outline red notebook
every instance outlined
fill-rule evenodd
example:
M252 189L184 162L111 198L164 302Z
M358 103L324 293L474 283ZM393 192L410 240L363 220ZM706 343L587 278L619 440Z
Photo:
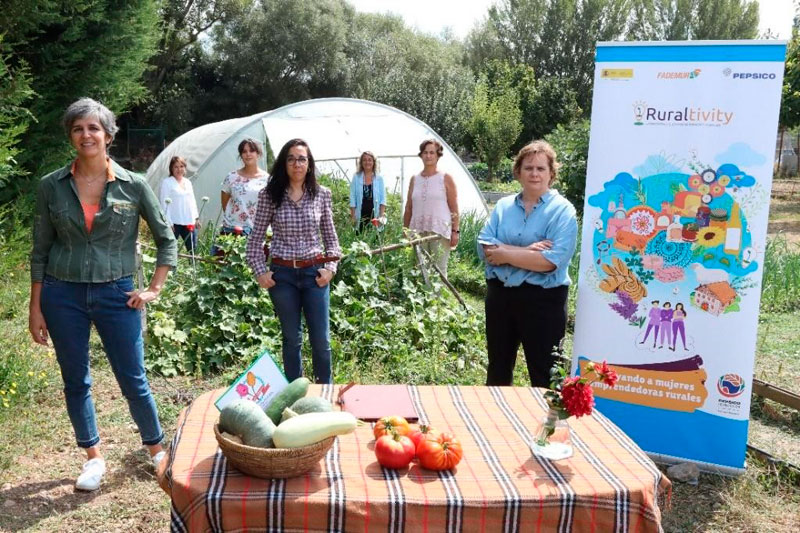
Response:
M349 412L359 419L367 421L375 421L384 416L399 415L411 422L417 421L419 417L413 405L406 385L368 385L350 384L340 388L338 403L341 409Z

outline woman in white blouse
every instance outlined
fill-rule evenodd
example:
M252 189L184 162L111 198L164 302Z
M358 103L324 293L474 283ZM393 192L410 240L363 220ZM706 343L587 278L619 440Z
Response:
M200 225L198 218L198 209L191 181L185 177L186 169L186 162L181 156L173 156L170 161L169 167L170 175L162 181L160 191L160 201L161 207L166 216L168 223L172 225L175 236L183 240L187 249L191 253L195 252L197 244L197 231Z

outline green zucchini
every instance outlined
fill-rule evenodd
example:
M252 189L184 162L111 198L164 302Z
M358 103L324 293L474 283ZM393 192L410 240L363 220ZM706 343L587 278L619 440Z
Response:
M306 377L301 377L296 379L289 384L274 398L266 409L266 413L272 421L276 424L280 422L282 414L285 408L290 406L299 399L305 396L308 390L310 382Z
M276 428L273 438L276 447L283 448L295 448L305 446L319 442L333 436L350 433L355 430L358 420L350 413L337 411L335 412L321 412L301 414L285 421Z

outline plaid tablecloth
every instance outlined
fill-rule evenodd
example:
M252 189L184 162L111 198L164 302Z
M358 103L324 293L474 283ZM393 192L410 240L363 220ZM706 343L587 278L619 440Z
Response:
M162 462L158 481L172 499L171 525L172 531L309 531L400 532L453 531L484 532L591 531L661 531L659 502L671 491L671 485L644 452L615 425L600 414L569 420L575 454L569 459L554 462L531 455L530 446L546 409L541 390L522 387L408 386L419 417L440 430L452 432L463 444L464 458L454 471L432 472L413 464L408 470L381 469L375 458L370 424L358 428L354 433L339 437L321 464L305 476L283 480L264 480L243 475L229 465L217 445L212 429L219 413L212 403L224 390L215 390L199 397L181 413L167 461ZM312 386L309 394L334 399L338 386Z

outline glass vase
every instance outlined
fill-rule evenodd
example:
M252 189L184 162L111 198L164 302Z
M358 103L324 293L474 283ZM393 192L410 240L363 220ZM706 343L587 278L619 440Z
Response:
M571 444L570 428L566 418L561 418L560 414L560 410L550 408L542 420L532 446L532 453L551 460L565 459L573 455L573 448Z

